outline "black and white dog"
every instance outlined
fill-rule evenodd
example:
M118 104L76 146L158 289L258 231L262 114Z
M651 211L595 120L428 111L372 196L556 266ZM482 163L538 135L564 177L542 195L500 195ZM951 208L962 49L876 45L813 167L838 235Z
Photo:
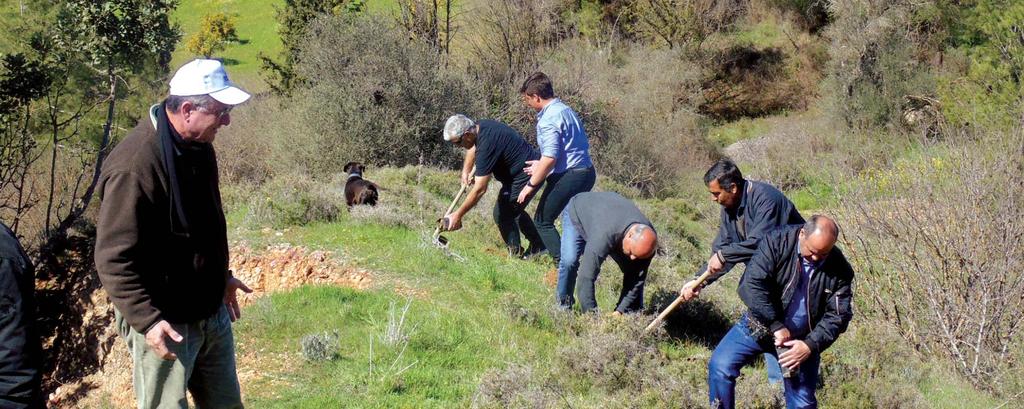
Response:
M362 175L366 166L358 162L349 162L344 166L343 170L349 174L346 182L345 189L346 202L349 207L356 205L376 205L379 195L378 191L379 187L374 183L367 180L363 179Z

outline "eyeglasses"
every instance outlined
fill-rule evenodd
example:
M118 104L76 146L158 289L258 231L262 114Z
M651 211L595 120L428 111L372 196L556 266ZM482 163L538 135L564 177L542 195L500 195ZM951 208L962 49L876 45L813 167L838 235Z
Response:
M217 116L218 120L223 119L224 116L229 115L234 106L226 106L226 107L218 112L215 113L209 110L208 108L204 107L200 107L198 108L202 110L205 112L213 114Z

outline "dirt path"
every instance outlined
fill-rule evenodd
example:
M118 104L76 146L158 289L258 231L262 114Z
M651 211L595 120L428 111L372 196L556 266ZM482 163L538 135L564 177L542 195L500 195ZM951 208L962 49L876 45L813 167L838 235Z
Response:
M244 306L272 292L283 291L309 284L335 285L365 290L374 284L374 275L367 270L348 266L332 252L316 250L287 245L276 245L258 251L245 245L238 245L231 248L232 260L230 267L236 276L251 287L255 292L243 296L240 301ZM98 370L76 379L56 381L61 385L50 395L50 406L60 408L118 407L135 407L131 376L131 359L125 343L117 335L112 324L113 310L104 291L98 287L91 293L91 307L87 316L83 319L82 331L96 331L102 334L99 338L104 346L85 360L99 361ZM258 381L264 371L259 370L262 366L253 356L239 355L238 361L240 379L244 391L247 383Z

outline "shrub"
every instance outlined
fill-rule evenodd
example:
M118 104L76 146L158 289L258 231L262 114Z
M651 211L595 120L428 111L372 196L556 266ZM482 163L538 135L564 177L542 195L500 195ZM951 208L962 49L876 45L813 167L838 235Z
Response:
M689 0L642 0L629 3L624 13L625 23L630 31L635 37L670 48L684 47L699 48L706 38L713 33L730 27L737 18L746 12L747 2L737 1Z
M555 93L579 113L590 138L591 150L598 172L647 195L659 195L676 184L683 170L702 167L716 156L714 149L702 136L701 119L691 108L699 97L700 68L686 59L680 50L653 50L638 46L621 49L600 48L577 41L567 41L557 50L551 62L541 67L555 81ZM528 126L530 137L534 133L532 121Z
M310 362L316 362L332 360L338 356L338 351L340 347L339 337L337 332L332 333L324 332L323 333L311 334L302 337L301 342L303 356Z
M940 94L943 114L954 124L982 126L994 129L1007 128L1021 119L1021 103L1024 98L1024 40L1019 33L1024 23L1024 3L1017 1L995 0L981 0L963 3L956 18L956 30L951 41L953 46L948 59L952 62L940 80Z
M445 69L441 57L429 45L410 39L389 22L373 17L320 17L309 26L307 39L302 43L297 72L308 81L308 88L296 92L288 103L295 105L296 132L283 136L281 143L303 146L288 163L301 164L312 174L337 174L348 160L357 160L372 165L400 165L423 163L451 166L456 162L453 148L441 139L445 117L460 112L472 115L481 112L482 94L466 80Z
M875 127L898 123L903 113L904 96L931 96L935 94L935 80L926 60L936 49L934 37L941 37L941 29L944 25L930 2L912 2L904 0L893 2L882 2L871 0L838 0L830 3L830 10L836 18L826 31L832 41L826 86L831 115L850 126L859 127Z
M1005 390L1006 374L1015 367L1014 344L1020 342L1024 311L1020 301L1024 296L1024 248L1016 244L1024 238L1021 201L1024 197L1024 138L1019 129L1012 133L977 136L977 141L933 153L919 159L898 163L894 169L871 173L843 200L849 200L851 252L859 266L861 284L858 288L870 302L871 310L897 327L904 339L920 350L945 356L962 374L979 388L996 391Z
M308 224L314 222L328 222L336 220L341 214L346 205L342 186L326 185L299 175L282 175L266 183L250 196L250 204L247 219L257 224L270 224L276 227Z
M200 29L192 36L188 39L186 47L193 54L209 58L219 51L223 51L228 43L238 41L235 25L234 18L223 13L216 13L203 16Z

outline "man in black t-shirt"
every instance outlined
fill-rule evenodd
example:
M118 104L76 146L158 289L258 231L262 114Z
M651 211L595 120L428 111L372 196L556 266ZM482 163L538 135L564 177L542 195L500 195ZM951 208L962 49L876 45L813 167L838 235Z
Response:
M476 123L465 115L457 114L447 120L443 134L446 141L467 149L461 176L462 183L473 185L462 205L447 217L449 221L449 230L461 229L461 221L465 214L476 205L486 192L488 183L492 177L503 184L494 208L494 218L510 254L514 256L528 256L546 251L531 218L523 211L529 202L518 204L517 199L520 192L529 182L529 176L523 171L526 161L538 159L540 155L512 128L498 121L484 119ZM520 241L520 230L530 242L530 249L524 253Z

